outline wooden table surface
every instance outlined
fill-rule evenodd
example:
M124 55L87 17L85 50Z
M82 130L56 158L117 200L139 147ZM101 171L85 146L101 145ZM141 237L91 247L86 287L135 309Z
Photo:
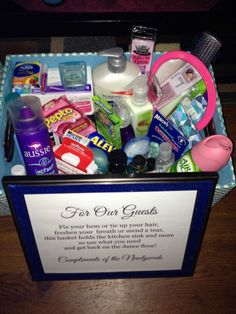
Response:
M212 208L194 275L190 277L170 278L120 279L110 280L90 280L68 281L32 282L11 216L0 216L0 313L52 313L84 313L88 314L93 313L142 313L146 314L153 313L236 313L236 189L234 189ZM223 110L229 137L236 142L236 105L223 105Z

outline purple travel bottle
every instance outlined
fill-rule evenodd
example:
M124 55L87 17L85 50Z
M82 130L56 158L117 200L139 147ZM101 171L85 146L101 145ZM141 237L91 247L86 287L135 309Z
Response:
M54 155L52 149L50 140L48 130L45 124L42 112L41 105L39 98L34 96L25 96L13 100L8 104L8 108L14 128L14 132L15 132L25 165L27 174L30 175L44 175L57 173L57 169Z

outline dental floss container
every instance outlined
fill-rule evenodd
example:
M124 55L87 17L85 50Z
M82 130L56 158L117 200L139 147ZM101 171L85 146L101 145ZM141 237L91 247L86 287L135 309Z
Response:
M128 94L124 87L134 80L137 76L141 74L139 67L135 64L127 60L122 48L118 47L108 49L98 52L98 56L103 56L108 57L107 62L97 65L93 69L92 73L94 89L94 94L111 101L115 101L119 100L122 101L123 96Z

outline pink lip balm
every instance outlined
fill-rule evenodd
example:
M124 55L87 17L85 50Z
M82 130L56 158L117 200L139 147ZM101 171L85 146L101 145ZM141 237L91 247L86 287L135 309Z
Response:
M227 164L229 160L232 153L233 147L231 140L227 137L223 135L213 135L206 138L194 146L191 151L188 152L183 156L169 168L168 172L202 172L200 171L209 172L217 172Z

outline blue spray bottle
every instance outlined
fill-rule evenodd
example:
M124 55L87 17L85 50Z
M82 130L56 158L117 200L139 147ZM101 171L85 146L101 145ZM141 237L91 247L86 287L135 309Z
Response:
M14 99L8 103L8 108L15 132L25 165L27 174L30 175L40 175L53 174L57 173L57 169L55 160L50 141L48 130L45 124L42 112L41 105L39 98L34 96L25 96L20 98Z

